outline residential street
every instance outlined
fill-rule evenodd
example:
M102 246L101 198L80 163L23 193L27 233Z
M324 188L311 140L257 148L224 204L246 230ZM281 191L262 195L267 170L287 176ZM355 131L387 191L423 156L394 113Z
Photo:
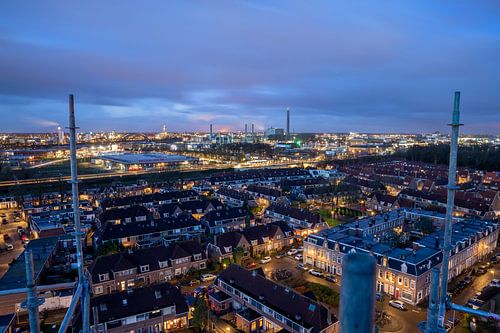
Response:
M8 268L9 263L16 258L23 252L24 248L23 244L17 232L17 227L20 226L26 229L27 225L26 221L15 222L14 210L12 209L9 210L4 209L0 210L0 215L5 213L8 224L0 224L0 278L4 275ZM7 251L5 245L6 243L10 243L14 246L14 250ZM8 235L9 239L4 242L4 235ZM0 221L3 220L4 217L0 217Z

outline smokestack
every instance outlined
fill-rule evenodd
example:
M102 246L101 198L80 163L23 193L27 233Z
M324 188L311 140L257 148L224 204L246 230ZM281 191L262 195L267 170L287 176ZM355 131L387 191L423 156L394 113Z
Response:
M286 131L286 135L287 139L290 139L290 110L291 109L287 108L287 116Z
M212 139L213 133L213 124L210 124L210 139Z

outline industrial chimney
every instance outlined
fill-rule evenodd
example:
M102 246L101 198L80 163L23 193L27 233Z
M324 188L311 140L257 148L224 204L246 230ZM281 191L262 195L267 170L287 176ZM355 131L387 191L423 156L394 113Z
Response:
M290 110L291 109L287 108L287 116L286 131L286 135L287 139L290 139Z

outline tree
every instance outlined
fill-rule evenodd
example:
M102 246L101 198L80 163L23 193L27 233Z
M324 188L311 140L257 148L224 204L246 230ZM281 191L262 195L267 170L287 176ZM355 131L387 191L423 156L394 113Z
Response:
M239 265L241 265L241 262L244 256L245 251L244 248L240 247L236 247L233 251L233 258L235 263Z
M208 307L204 298L205 297L197 297L193 313L192 323L195 328L200 332L204 332L208 331L209 324L208 321Z

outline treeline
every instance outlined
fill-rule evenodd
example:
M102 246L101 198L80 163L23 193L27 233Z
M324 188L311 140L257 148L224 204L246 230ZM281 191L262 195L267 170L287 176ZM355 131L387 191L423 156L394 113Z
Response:
M467 167L480 170L491 171L500 171L500 149L498 146L484 145L479 146L459 146L457 161L458 166L463 167ZM422 147L417 146L396 152L395 157L402 157L409 161L430 163L437 164L449 164L449 159L450 149L449 145L444 144L440 145L434 145Z

